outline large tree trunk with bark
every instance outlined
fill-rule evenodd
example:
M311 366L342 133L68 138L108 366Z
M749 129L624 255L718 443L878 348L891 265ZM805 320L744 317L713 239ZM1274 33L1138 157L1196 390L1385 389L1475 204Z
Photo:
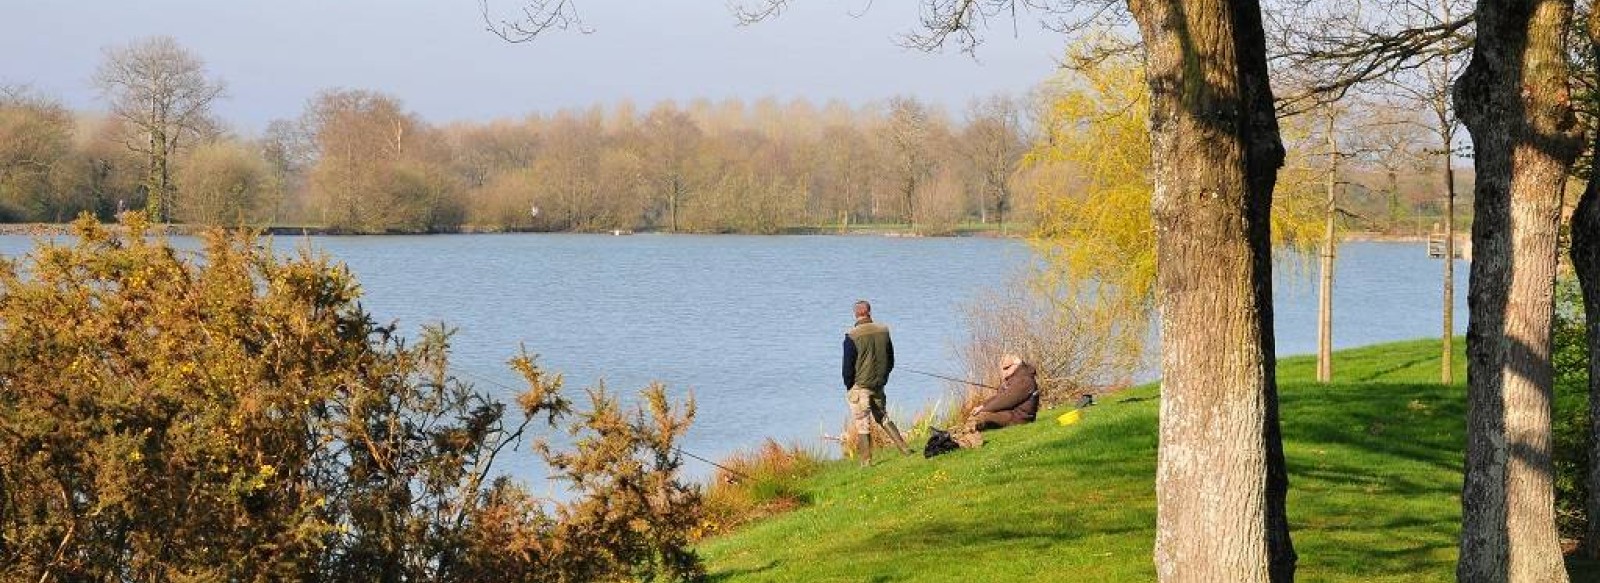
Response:
M1555 525L1551 455L1551 323L1562 188L1579 147L1576 122L1569 100L1564 33L1572 11L1570 0L1479 2L1476 14L1478 32L1471 62L1455 87L1456 106L1473 139L1476 155L1475 218L1472 230L1474 262L1469 279L1468 394L1466 465L1462 498L1463 524L1457 575L1461 582L1567 581Z
M1259 4L1254 1L1129 1L1144 38L1151 97L1151 128L1155 189L1152 208L1157 238L1159 308L1162 331L1162 389L1159 460L1156 483L1158 516L1154 559L1161 582L1285 582L1293 579L1295 560L1284 507L1287 481L1278 423L1271 296L1270 217L1272 187L1283 158L1268 80Z

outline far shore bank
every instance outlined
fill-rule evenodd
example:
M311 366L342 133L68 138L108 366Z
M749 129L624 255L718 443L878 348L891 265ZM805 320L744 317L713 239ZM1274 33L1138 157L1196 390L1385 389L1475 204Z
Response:
M911 238L941 237L1022 238L1026 230L1009 227L1004 232L992 225L966 225L929 232L923 232L902 227L882 226L841 227L837 226L804 226L788 227L773 233L711 232L673 232L662 230L551 231L505 229L493 227L466 225L454 230L421 232L392 231L388 232L360 232L323 226L305 225L245 225L264 234L283 236L362 236L492 234L584 234L626 236L631 235L766 235L770 236L801 235L872 236ZM21 236L48 236L68 234L72 231L71 223L2 223L0 227L0 235ZM169 235L192 236L213 227L208 225L170 224L154 225L153 230Z
M625 236L630 235L813 235L870 236L916 238L932 237L1026 238L1027 226L1008 226L1004 232L994 225L966 225L929 232L913 230L902 226L873 225L842 227L836 225L788 227L773 233L715 232L673 232L661 230L551 231L505 229L484 226L466 225L455 230L424 232L358 232L316 225L247 225L263 234L286 236L381 236L406 235L505 234L584 234ZM2 223L0 227L0 235L23 236L49 236L71 233L71 223ZM1430 237L1422 234L1396 234L1367 231L1343 233L1343 241L1418 243L1427 243ZM155 230L171 235L192 236L212 227L207 225L181 224L156 225ZM1468 233L1457 233L1461 245L1471 244Z

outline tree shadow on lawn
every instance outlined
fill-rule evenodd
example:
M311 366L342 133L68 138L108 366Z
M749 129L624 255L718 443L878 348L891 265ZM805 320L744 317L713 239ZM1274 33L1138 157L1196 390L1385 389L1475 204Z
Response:
M1394 363L1354 379L1357 382L1372 382L1387 376L1411 369L1427 363L1438 363L1441 358L1438 354L1428 356L1422 356L1407 360Z
M709 573L707 579L708 583L719 583L731 580L736 577L758 574L772 570L779 564L779 560L773 559L758 567L740 568L731 569L724 571L713 573Z
M1282 417L1290 484L1289 514L1303 573L1322 577L1333 576L1353 580L1383 576L1453 578L1460 519L1459 496L1463 463L1465 403L1459 389L1425 383L1290 383L1282 393Z
M1297 462L1303 462L1323 444L1343 446L1355 451L1412 461L1458 476L1451 488L1458 488L1463 465L1465 402L1459 391L1435 385L1374 383L1362 384L1334 383L1326 386L1298 385L1281 392L1281 415L1285 442L1291 456L1304 459L1291 460L1291 478Z
M1093 536L1119 535L1146 529L1127 525L1106 529L1093 528L1092 520L1080 512L1062 510L1055 513L1039 510L1022 515L1010 514L1002 519L983 515L976 508L971 517L964 519L943 519L921 523L910 529L880 532L869 538L869 546L884 545L880 548L897 548L899 553L909 554L924 551L942 553L958 548L967 548L972 546L1044 549L1063 542Z
M1000 518L985 515L975 508L971 516L927 521L909 528L877 533L867 539L866 548L896 548L891 564L885 564L885 573L906 569L915 571L931 562L946 562L955 560L1006 561L1008 569L1036 569L1042 573L1060 569L1064 561L1076 557L1087 562L1098 560L1093 552L1074 552L1083 540L1093 538L1111 538L1134 534L1138 544L1147 546L1154 541L1146 536L1152 530L1143 522L1153 523L1153 515L1130 520L1125 516L1104 517L1102 512L1083 512L1040 504L1035 510L1019 515L1014 513ZM1145 548L1139 554L1146 557L1151 549ZM923 580L916 576L904 580Z

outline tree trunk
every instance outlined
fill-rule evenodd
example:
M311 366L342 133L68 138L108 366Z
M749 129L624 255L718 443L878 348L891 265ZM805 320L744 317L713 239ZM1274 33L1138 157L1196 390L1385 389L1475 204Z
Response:
M1462 502L1463 520L1457 576L1463 582L1537 581L1567 582L1555 525L1551 455L1551 322L1561 194L1568 171L1578 151L1577 124L1569 102L1564 29L1571 14L1570 0L1526 0L1519 2L1479 2L1476 14L1478 33L1470 63L1454 88L1457 111L1471 134L1476 152L1475 218L1472 231L1475 258L1469 279L1468 384L1467 442Z
M1336 195L1339 154L1334 132L1335 120L1331 111L1327 117L1326 138L1328 148L1329 166L1326 184L1325 232L1321 254L1319 291L1317 380L1321 383L1331 382L1332 372L1331 354L1332 350L1332 298L1336 253L1336 225L1337 201Z
M159 127L152 122L149 132L149 149L145 171L146 211L151 221L155 223L161 223L159 216L161 210L161 195L160 166L163 160L161 149L166 141Z
M1586 189L1571 219L1572 248L1570 254L1583 296L1588 346L1588 394L1589 412L1588 471L1586 482L1589 493L1585 508L1588 519L1583 545L1583 555L1591 559L1600 558L1600 174L1591 173ZM1600 162L1600 136L1597 136L1594 155Z
M1450 138L1447 134L1443 137L1444 187L1444 250L1442 334L1441 371L1441 383L1445 385L1453 384L1453 362L1454 304L1455 230L1454 218L1455 210L1455 193L1452 151Z
M1007 233L1005 218L1005 211L1007 203L1010 197L1007 186L1002 182L999 191L999 195L996 204L996 211L1000 234L1004 237Z
M1272 187L1283 158L1268 81L1259 5L1256 1L1130 0L1129 5L1142 30L1150 88L1154 194L1152 201L1158 260L1157 288L1162 335L1162 388L1157 485L1158 516L1154 561L1162 582L1256 582L1292 580L1295 560L1284 509L1287 482L1278 424L1271 295L1270 216Z

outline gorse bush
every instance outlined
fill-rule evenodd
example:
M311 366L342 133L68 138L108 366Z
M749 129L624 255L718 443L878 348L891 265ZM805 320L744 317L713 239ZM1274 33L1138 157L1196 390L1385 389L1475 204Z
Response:
M528 387L508 406L449 374L449 330L430 327L413 345L373 321L358 305L359 287L347 271L307 252L281 260L247 233L207 233L198 257L146 236L144 218L130 214L122 235L81 219L71 244L42 243L29 257L0 264L0 580L125 581L587 581L700 578L702 571L686 540L700 517L700 492L678 480L675 444L693 419L693 404L674 408L660 385L647 388L633 411L602 389L590 390L591 411L581 413L561 394L562 378L544 373L526 353L510 361ZM568 487L568 501L541 500L493 471L496 460L527 440ZM577 438L569 450L530 435L538 427L562 428Z

